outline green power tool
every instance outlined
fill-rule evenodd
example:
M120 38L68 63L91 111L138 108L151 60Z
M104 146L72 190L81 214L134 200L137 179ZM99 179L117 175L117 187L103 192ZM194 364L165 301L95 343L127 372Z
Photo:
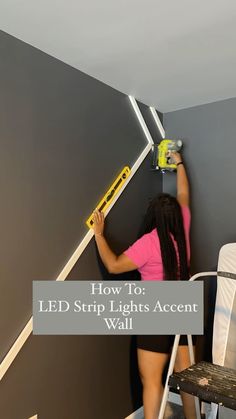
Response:
M175 140L167 139L163 139L159 144L155 144L153 147L153 159L152 168L155 170L160 170L163 172L168 171L172 171L176 170L177 167L170 155L170 152L179 152L181 149L183 144L181 139Z

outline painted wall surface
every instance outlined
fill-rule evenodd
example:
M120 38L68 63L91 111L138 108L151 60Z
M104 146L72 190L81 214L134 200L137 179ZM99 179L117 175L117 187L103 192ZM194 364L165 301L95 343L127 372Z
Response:
M219 249L223 244L236 241L235 215L236 209L236 192L234 171L236 150L236 124L235 120L236 110L236 98L164 114L164 122L167 137L182 138L184 142L183 154L190 180L191 190L192 228L191 232L192 252L192 272L211 270L216 267ZM168 173L163 177L163 190L174 192L174 180L172 174Z
M85 221L102 196L124 166L133 164L146 144L146 139L138 123L127 96L0 31L0 188L1 192L0 295L0 359L4 357L14 341L31 316L32 310L31 294L32 280L55 279L87 231ZM31 335L0 384L0 417L6 419L26 419L37 413L41 419L93 419L95 411L98 419L120 419L128 415L140 405L139 385L133 340L126 336L35 336ZM161 174L150 171L150 156L148 156L109 215L107 221L107 236L116 252L122 251L136 239L139 227L149 199L162 188ZM98 261L94 240L92 240L69 276L69 280L110 279ZM153 133L154 127L146 105L141 105L142 112Z
M216 271L219 250L223 244L236 241L235 215L236 209L236 192L234 171L236 150L236 124L235 120L236 110L236 98L164 114L164 122L167 138L182 138L184 143L183 154L189 176L191 188L191 205L192 215L191 238L191 248L192 258L191 269L192 273L203 271ZM209 361L213 358L211 352L216 289L216 277L209 277L204 279L204 305L205 309L204 318L204 336L198 337L197 344L197 358ZM175 193L175 183L173 174L167 172L163 177L163 191Z

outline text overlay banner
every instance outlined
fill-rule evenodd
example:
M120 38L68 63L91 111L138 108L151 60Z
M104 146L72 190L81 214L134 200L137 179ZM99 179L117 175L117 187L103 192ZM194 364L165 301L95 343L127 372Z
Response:
M98 335L115 334L119 335L160 334L194 334L199 335L203 334L203 284L200 280L196 282L182 281L109 281L100 282L92 281L33 281L33 334L56 335L78 334L85 335Z

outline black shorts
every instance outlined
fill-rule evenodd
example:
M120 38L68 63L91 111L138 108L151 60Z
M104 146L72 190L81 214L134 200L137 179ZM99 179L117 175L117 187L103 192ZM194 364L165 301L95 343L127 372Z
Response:
M170 353L174 342L175 336L176 335L138 335L137 337L136 335L137 348L160 353ZM187 336L185 335L181 335L179 345L183 346L188 344L187 341ZM197 341L195 336L192 337L193 341L193 345Z

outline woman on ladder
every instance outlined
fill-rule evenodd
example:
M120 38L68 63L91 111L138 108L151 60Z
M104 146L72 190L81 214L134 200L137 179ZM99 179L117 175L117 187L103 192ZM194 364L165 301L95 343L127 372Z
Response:
M94 211L94 232L96 242L101 259L109 272L116 274L138 269L142 280L189 280L190 247L189 240L190 221L189 196L189 184L182 158L179 153L171 153L172 158L177 166L177 198L167 194L161 194L152 200L148 208L145 218L145 226L144 235L119 256L112 251L104 236L104 215L98 211ZM168 360L174 340L174 336L162 335L145 335L137 337L137 350L139 371L143 387L143 395L144 415L145 419L157 419L159 412L163 391L162 378L164 368ZM190 366L190 362L186 336L181 336L175 364L175 371L180 371ZM196 419L194 398L186 393L181 393L185 417L189 419Z

